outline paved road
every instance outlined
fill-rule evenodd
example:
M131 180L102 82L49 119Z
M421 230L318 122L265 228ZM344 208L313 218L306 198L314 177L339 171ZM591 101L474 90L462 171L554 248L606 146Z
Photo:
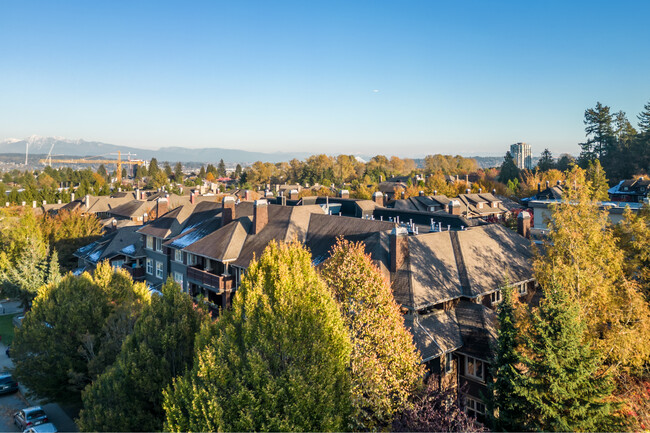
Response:
M30 406L41 405L39 401L35 399L28 400L25 398L26 392L25 388L19 384L20 391L16 393L7 395L0 396L0 432L19 432L18 428L13 423L13 414L19 410ZM49 419L57 428L61 432L78 432L77 427L73 421L61 408L58 404L54 403L42 405L42 406ZM0 371L7 371L13 368L13 363L9 357L5 354L6 348L5 344L0 342ZM22 311L19 302L9 301L0 304L3 308L0 309L0 314L12 314Z

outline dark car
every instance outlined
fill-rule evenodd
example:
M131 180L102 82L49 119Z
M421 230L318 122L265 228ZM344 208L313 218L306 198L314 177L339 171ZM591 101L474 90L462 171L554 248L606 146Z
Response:
M12 393L18 391L18 382L9 374L0 374L0 394Z
M22 431L30 427L31 427L49 422L48 418L41 406L35 406L33 407L26 408L14 414L14 422L20 429Z

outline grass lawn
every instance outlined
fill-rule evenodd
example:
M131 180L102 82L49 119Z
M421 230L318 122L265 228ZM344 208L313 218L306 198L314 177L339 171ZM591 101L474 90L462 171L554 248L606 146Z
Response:
M20 315L25 313L15 313L17 314L4 315L0 316L0 334L1 340L5 345L9 345L13 341L14 335L14 326L12 322L13 317Z

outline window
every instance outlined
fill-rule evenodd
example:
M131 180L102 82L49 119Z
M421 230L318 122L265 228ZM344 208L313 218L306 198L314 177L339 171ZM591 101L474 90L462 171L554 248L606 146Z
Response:
M196 265L197 263L197 256L188 253L188 265Z
M174 272L174 281L177 282L183 289L183 274L179 272Z
M146 273L150 275L153 275L153 260L149 258L147 258L146 261Z
M444 369L445 373L450 373L453 369L453 354L450 352L445 355L445 364Z
M163 263L159 261L156 261L156 277L160 279L164 278L163 277Z
M481 381L484 381L484 362L478 359L468 356L466 358L466 376L472 377Z
M496 291L491 293L490 295L491 303L494 304L498 304L502 299L501 289Z
M155 250L159 252L163 251L162 250L162 239L158 238L155 238Z
M124 260L116 260L111 263L111 264L114 269L118 269L122 268L123 264L124 264Z
M527 294L527 283L523 283L518 286L518 292L520 295L524 295Z
M465 397L465 402L466 404L465 409L466 413L476 418L479 415L485 414L485 405L480 401L476 399L469 397Z
M153 250L153 237L150 236L146 236L146 248L150 250Z
M177 249L175 250L174 251L174 261L182 263L183 261L183 254L181 250Z

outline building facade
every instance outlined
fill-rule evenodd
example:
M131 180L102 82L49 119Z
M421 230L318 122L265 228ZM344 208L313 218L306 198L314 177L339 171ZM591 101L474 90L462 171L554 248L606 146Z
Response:
M530 144L521 142L510 145L510 152L513 158L516 165L519 169L532 169L532 155L531 148Z

